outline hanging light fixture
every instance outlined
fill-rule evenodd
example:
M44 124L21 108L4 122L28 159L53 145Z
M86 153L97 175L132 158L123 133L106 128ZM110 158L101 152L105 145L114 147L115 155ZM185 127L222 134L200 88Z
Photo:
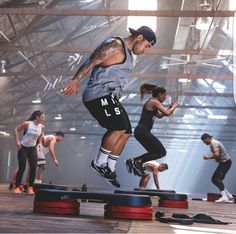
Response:
M6 61L5 60L1 60L1 73L6 73L5 64L6 66Z

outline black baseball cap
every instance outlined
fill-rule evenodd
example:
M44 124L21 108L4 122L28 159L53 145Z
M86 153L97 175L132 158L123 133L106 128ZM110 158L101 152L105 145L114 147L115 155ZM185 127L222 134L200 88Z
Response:
M55 132L56 135L64 137L64 133L62 131L59 131Z
M156 36L152 29L146 26L142 26L136 30L131 28L129 28L130 33L133 35L139 35L139 34L143 35L144 38L153 46L156 42Z
M209 133L204 133L203 135L202 133L201 140L207 139L205 138L210 138L214 137L208 134Z

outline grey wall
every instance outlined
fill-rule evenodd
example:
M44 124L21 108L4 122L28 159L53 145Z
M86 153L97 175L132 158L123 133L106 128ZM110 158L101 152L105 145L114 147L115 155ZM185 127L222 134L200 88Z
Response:
M46 183L50 182L58 184L64 184L76 187L81 186L84 182L89 186L106 190L113 190L113 188L109 185L90 168L90 162L97 154L100 143L100 137L88 136L88 139L82 139L77 135L66 135L64 140L56 145L55 149L60 165L59 167L54 166L50 156L47 154L47 164L44 179ZM163 159L158 161L165 162L169 165L169 170L158 174L159 178L161 189L169 189L187 193L200 194L207 194L207 192L218 192L217 188L210 181L212 175L217 165L214 160L203 161L202 157L205 152L209 152L209 147L203 144L199 140L192 144L189 152L179 152L171 147L167 149L168 155ZM137 156L145 152L141 145L131 138L128 142L117 165L117 171L118 179L122 185L121 189L131 189L138 187L139 177L128 174L125 167L124 160L131 157ZM10 176L17 164L17 153L13 137L0 137L0 151L1 155L0 160L0 181L5 182L10 180ZM225 181L225 185L231 192L236 193L236 186L234 182L236 167L234 151L231 151L232 145L226 142L224 143L231 153L233 163L231 169L227 175ZM155 188L152 179L149 188ZM167 139L163 140L164 145L168 143Z

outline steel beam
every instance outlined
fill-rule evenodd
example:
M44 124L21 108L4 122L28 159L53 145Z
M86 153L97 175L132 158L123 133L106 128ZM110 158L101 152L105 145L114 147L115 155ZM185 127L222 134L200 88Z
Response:
M73 53L78 53L83 54L92 53L95 49L96 48L87 47L81 48L83 47L73 47L57 46L53 47L41 46L31 46L33 47L25 46L21 46L4 45L0 46L0 51L11 51L16 52L20 50L20 51L39 52L51 52L56 53L54 52ZM166 55L175 54L187 55L186 54L192 55L213 56L218 56L220 53L220 51L224 51L224 55L224 56L229 56L232 55L231 51L229 50L209 50L205 49L201 50L196 50L176 49L155 48L152 48L145 53L148 54ZM227 51L227 55L225 53Z
M140 10L115 10L93 9L74 9L70 8L64 9L51 9L43 8L45 9L31 8L0 8L0 14L24 15L45 15L68 16L145 16L168 17L234 17L235 11L226 10L222 11L222 10L218 11L214 10L208 11L184 10L158 10L154 11Z
M231 80L233 79L233 75L217 75L197 74L188 74L180 73L182 74L172 73L167 73L163 74L159 73L131 73L130 75L129 73L129 77L134 78L145 78L158 79L156 78L163 79L177 79L181 78L192 79L203 79L222 80ZM22 71L18 72L14 72L0 73L0 77L29 76L36 76L41 75L48 76L52 75L61 76L72 76L76 73L67 69L69 70L59 70L43 71L35 69L35 70Z

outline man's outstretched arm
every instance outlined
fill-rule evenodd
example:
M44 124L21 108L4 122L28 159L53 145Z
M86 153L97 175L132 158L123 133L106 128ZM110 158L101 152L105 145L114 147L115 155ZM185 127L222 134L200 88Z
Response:
M64 88L63 93L66 96L70 95L76 92L78 93L77 85L80 80L91 72L94 67L101 64L101 63L105 61L114 55L123 51L123 48L121 44L115 39L114 40L110 40L103 44L98 47L92 54L89 59L84 62L82 66L78 69L73 78L71 82L68 86Z

